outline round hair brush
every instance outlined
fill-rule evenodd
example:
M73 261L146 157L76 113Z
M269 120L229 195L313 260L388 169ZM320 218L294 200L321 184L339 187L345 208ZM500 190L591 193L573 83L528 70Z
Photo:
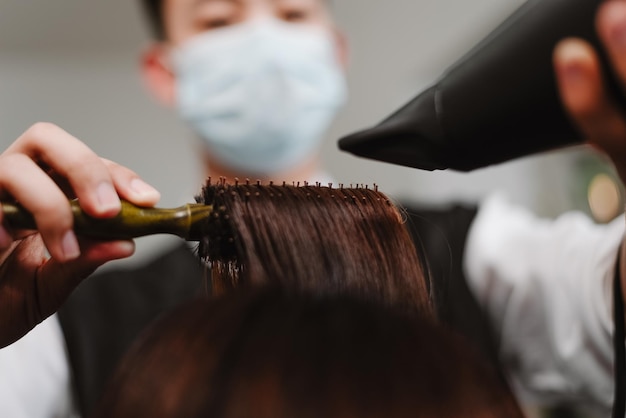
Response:
M91 238L112 240L128 239L157 234L173 234L190 241L202 241L205 237L217 241L232 242L232 236L227 209L223 204L214 202L215 196L198 197L202 203L188 204L175 208L148 208L135 205L122 199L121 211L115 216L110 218L95 218L84 213L77 199L70 201L74 219L74 230L80 235ZM23 207L15 203L0 202L4 223L11 229L37 230L37 226L34 217ZM248 189L243 190L251 184L248 180L240 189L237 181L231 187L225 180L221 180L216 188L211 188L215 193L222 194L227 190L233 194L237 189L242 193L249 195ZM254 186L256 195L260 191L274 190L273 181L265 187L259 181ZM316 189L304 182L304 188L311 190ZM321 183L317 183L316 188L322 188ZM283 183L283 188L291 187ZM207 189L211 185L210 180ZM344 185L340 185L341 191ZM351 189L345 189L346 193Z

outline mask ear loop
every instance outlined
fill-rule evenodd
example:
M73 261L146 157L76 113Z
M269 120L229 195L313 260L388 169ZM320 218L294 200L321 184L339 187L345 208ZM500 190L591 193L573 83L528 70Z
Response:
M613 418L624 418L626 411L626 355L625 332L625 324L624 305L620 273L621 267L621 247L617 260L614 278L613 295L614 293L614 321L615 325L614 338L614 380L615 384L614 391L614 401L612 415Z

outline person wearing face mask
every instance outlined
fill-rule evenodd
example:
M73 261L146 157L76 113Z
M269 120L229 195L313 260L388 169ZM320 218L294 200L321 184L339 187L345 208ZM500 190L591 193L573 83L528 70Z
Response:
M144 56L143 73L153 93L165 104L176 109L181 117L193 130L201 143L207 176L228 178L245 177L262 180L293 179L322 181L331 179L322 170L319 158L319 147L327 129L346 100L347 91L344 70L347 52L340 34L334 27L325 3L318 0L279 1L247 1L240 4L230 1L213 1L146 2L149 11L162 6L163 13L157 33L161 40Z
M347 47L334 27L324 0L144 0L160 40L143 57L143 74L157 99L174 108L197 134L207 175L216 177L329 182L317 156L322 135L346 97L343 69ZM417 234L423 242L445 320L494 351L490 334L494 328L500 343L530 394L599 404L605 410L610 407L610 325L610 281L623 227L597 228L579 220L545 224L497 203L485 205L477 215L474 208L419 213ZM0 379L0 416L31 416L70 415L74 402L82 414L87 415L119 358L141 330L163 312L204 292L200 270L192 253L183 246L154 257L156 261L136 270L112 271L94 275L73 293L58 315L50 318L17 343L0 351L0 370L13 370ZM35 276L38 304L25 303L28 321L6 321L4 315L0 330L6 346L56 310L81 280L105 261L129 256L133 246L127 242L99 244L80 242L69 231L69 214L61 192L35 163L43 163L67 179L91 215L109 217L119 210L118 196L145 205L155 205L159 194L126 168L101 160L76 139L53 125L37 124L0 156L0 186L34 212L44 242L53 258L42 265L44 256L31 250L43 247L38 235L13 244L13 237L0 227L0 246L14 252L5 254L2 277ZM550 306L535 294L560 296L549 283L564 284L570 294L581 295L559 275L555 281L549 263L537 263L531 258L564 239L570 242L568 257L572 277L579 278L582 263L590 267L582 287L593 300L569 298L570 311L582 310L575 340L557 338L560 324ZM472 261L470 284L465 283L460 260L465 252ZM619 147L600 144L622 168ZM582 352L564 362L561 342L565 343L566 354ZM564 255L553 251L549 256L562 265ZM566 85L563 91L576 93L581 85ZM90 160L90 171L81 170L80 160ZM513 244L516 255L498 253ZM30 175L12 177L10 167ZM572 109L582 100L579 96L566 104ZM464 316L478 319L473 323L462 320ZM594 126L584 132L593 137ZM577 121L585 118L574 112ZM589 283L598 276L598 285Z

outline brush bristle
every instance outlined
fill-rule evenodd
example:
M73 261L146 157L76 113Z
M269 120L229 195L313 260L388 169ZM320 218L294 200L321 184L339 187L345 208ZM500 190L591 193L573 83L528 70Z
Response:
M247 178L243 184L236 177L233 183L227 182L225 178L221 178L215 183L209 178L200 195L195 198L197 202L206 205L211 205L214 209L213 214L202 227L202 237L198 251L204 262L236 262L238 258L238 250L237 246L239 242L236 229L232 223L229 214L230 207L235 203L247 202L251 199L283 198L285 194L291 199L297 194L307 199L314 198L318 200L340 201L358 205L367 205L370 198L380 201L381 197L388 201L386 197L379 192L377 184L372 187L362 185L346 188L341 182L338 188L333 188L333 182L325 186L318 182L312 185L307 182L294 182L290 185L284 181L277 184L273 181L263 185L259 179L253 183Z

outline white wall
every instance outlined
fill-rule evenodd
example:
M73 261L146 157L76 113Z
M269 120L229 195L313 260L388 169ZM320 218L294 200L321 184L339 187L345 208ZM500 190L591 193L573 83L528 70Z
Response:
M90 1L86 0L0 0L0 148L4 148L33 122L43 120L59 124L103 155L131 167L163 191L163 206L188 201L199 189L201 180L194 160L188 133L173 113L154 104L143 89L137 70L138 53L147 42L145 25L136 2L131 0ZM442 172L430 173L359 159L338 151L335 142L341 135L375 124L433 80L464 51L496 25L502 17L522 4L524 0L368 0L337 0L332 3L339 22L346 32L351 45L351 66L349 72L351 100L332 128L325 146L325 161L333 176L346 183L377 183L391 195L436 202L454 199L475 200L496 187L511 190L516 200L546 213L558 212L569 204L567 188L568 153L529 159L476 172L470 175Z

